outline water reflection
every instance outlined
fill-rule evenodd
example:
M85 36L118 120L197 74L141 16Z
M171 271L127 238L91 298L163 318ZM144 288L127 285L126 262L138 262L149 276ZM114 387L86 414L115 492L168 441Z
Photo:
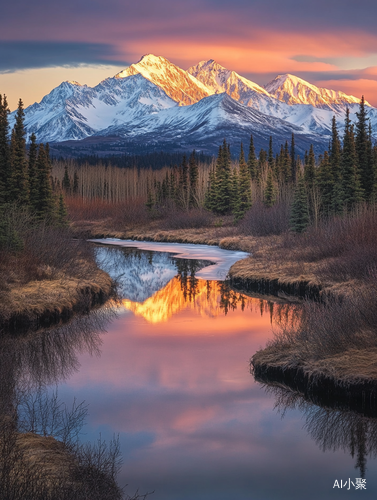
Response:
M324 406L318 406L298 392L292 391L289 387L282 385L266 385L266 391L275 396L275 408L284 416L288 410L299 410L305 419L304 427L310 436L323 452L340 450L351 455L355 462L355 469L359 470L360 478L365 478L368 456L374 459L377 455L377 418L371 418L350 410L344 410L344 401L338 402L341 408L337 408L337 402L333 400L331 408Z

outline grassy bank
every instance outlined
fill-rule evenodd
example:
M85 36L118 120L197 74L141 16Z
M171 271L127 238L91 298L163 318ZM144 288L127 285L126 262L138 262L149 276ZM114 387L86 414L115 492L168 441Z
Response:
M109 276L97 267L93 246L81 239L74 240L74 235L69 228L50 225L47 221L37 222L25 211L12 208L7 211L5 222L6 232L0 251L0 331L8 330L12 331L43 326L67 319L76 312L85 312L94 305L102 302L111 295L113 285Z

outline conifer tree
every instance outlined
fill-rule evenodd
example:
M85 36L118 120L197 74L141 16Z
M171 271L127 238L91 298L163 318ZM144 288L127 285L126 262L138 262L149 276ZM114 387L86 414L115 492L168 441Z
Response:
M66 193L70 193L71 187L71 180L69 176L68 169L67 165L65 165L64 171L64 175L62 181L62 187Z
M209 173L209 177L207 189L205 195L204 203L204 207L208 210L213 211L215 211L215 200L216 196L215 189L216 188L215 183L215 173L214 169L211 169Z
M294 194L294 198L291 211L290 222L290 227L293 232L300 233L304 232L307 228L309 224L309 218L308 195L305 181L301 173L298 173L298 177Z
M78 193L79 189L79 177L77 171L74 172L73 185L73 193L76 194Z
M349 116L349 109L347 109L346 115L343 145L342 164L342 189L344 198L343 199L345 208L349 211L358 203L363 200L363 194L360 182L358 163L353 127L351 124Z
M179 176L179 197L180 203L182 207L187 208L188 204L189 179L188 178L188 166L186 156L184 156L180 167Z
M29 200L30 206L33 211L37 209L38 202L39 198L39 180L37 168L37 157L38 147L36 141L36 137L34 133L30 137L30 141L28 163L28 168L29 190Z
M151 191L148 184L147 189L147 197L146 206L149 212L152 212L153 209L155 204L154 201L154 199Z
M190 156L189 163L189 180L190 184L189 195L189 207L194 207L198 206L198 191L199 173L199 169L196 157L195 149Z
M21 206L27 206L29 203L29 193L28 170L28 166L26 156L26 147L24 123L24 113L22 100L20 98L16 115L16 120L14 128L12 132L11 147L11 164L10 197L12 201L17 203Z
M306 158L304 174L305 183L306 183L308 190L309 190L314 186L315 176L315 157L312 143L309 150L309 154Z
M364 95L360 102L359 112L356 113L358 119L356 125L356 147L358 166L361 184L366 200L370 200L372 184L371 180L373 173L371 166L368 160L368 147L369 143L368 132L368 125L367 112L365 106Z
M332 122L332 136L330 144L330 150L329 159L332 173L333 183L339 182L341 177L341 145L338 133L336 119L333 115Z
M334 186L333 176L328 153L326 150L323 157L321 160L318 170L317 177L316 181L320 191L322 203L322 212L327 215L331 213L332 207L332 201Z
M249 169L249 173L252 180L254 180L254 181L258 179L258 164L257 159L255 154L255 150L253 138L253 137L252 133L250 139L249 151L248 160L247 164Z
M296 161L295 144L294 133L292 133L291 144L290 156L291 158L291 178L293 183L297 182L296 181L297 174Z
M269 143L268 159L268 163L269 169L273 172L275 172L275 162L273 152L273 143L272 136L270 136Z
M270 207L273 206L276 200L276 194L275 187L273 181L273 174L271 169L269 167L268 171L266 184L264 194L264 203L266 207Z
M239 161L238 191L238 195L237 200L235 217L236 221L241 219L245 215L246 211L250 209L252 202L252 197L249 170L248 166L245 161L243 147L241 142L241 149Z
M231 193L230 191L230 199L231 211L235 217L235 220L237 220L241 217L238 217L239 211L240 197L239 199L240 194L239 187L239 177L237 169L235 167L231 173L230 182Z
M285 144L283 157L281 166L282 174L283 181L287 183L291 180L292 176L291 171L291 164L292 164L289 151L288 141L286 141Z
M68 215L62 192L61 194L60 192L59 198L56 217L57 226L62 227L67 227L68 225Z
M231 165L229 148L224 138L223 145L219 153L215 169L215 194L214 211L221 215L229 214L231 210Z
M9 199L9 193L11 174L10 152L8 143L9 139L9 128L8 117L9 111L6 96L0 95L0 206L7 202Z
M52 217L54 209L54 203L50 178L50 166L43 143L39 145L36 167L37 167L38 183L39 187L38 202L36 207L36 211L38 218L42 219Z

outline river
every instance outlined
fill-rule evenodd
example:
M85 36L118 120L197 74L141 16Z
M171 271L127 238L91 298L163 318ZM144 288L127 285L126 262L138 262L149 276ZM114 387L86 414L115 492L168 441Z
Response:
M94 441L100 435L106 439L119 434L123 459L119 482L127 485L128 494L152 492L150 500L291 500L295 499L322 500L358 495L364 498L376 498L377 492L377 419L365 417L344 409L329 409L316 406L283 389L263 386L254 380L249 368L250 357L266 344L280 323L293 320L299 308L278 299L246 296L232 290L223 279L224 258L204 250L192 255L186 247L178 259L171 248L160 245L157 250L98 246L97 255L101 266L117 279L121 300L111 305L109 318L86 329L80 326L86 334L67 332L69 357L64 350L64 362L56 362L62 357L58 352L47 371L51 390L57 386L60 399L70 405L74 399L87 402L89 411L81 440ZM366 491L356 492L357 479L361 477L366 479Z

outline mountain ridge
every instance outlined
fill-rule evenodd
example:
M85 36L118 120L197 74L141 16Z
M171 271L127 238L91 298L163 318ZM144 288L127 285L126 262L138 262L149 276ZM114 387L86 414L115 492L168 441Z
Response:
M205 146L205 139L218 138L220 132L227 133L239 141L246 131L260 136L260 144L265 143L266 134L281 137L283 132L289 134L293 132L305 141L327 144L333 115L335 115L341 129L344 121L345 109L350 107L351 119L355 121L359 103L357 98L338 91L320 88L290 74L280 75L263 87L222 66L212 59L201 62L185 71L163 57L146 54L136 63L92 87L82 85L75 81L63 82L43 98L40 103L35 103L25 109L25 124L28 134L35 133L38 141L49 142L79 141L89 137L119 136L122 141L127 137L134 142L144 139L151 143L172 144L179 145L185 131L192 141L183 141L188 146L198 149ZM377 110L368 104L368 111L373 125L377 125ZM11 126L15 116L14 111L10 116ZM266 133L261 133L261 123Z

